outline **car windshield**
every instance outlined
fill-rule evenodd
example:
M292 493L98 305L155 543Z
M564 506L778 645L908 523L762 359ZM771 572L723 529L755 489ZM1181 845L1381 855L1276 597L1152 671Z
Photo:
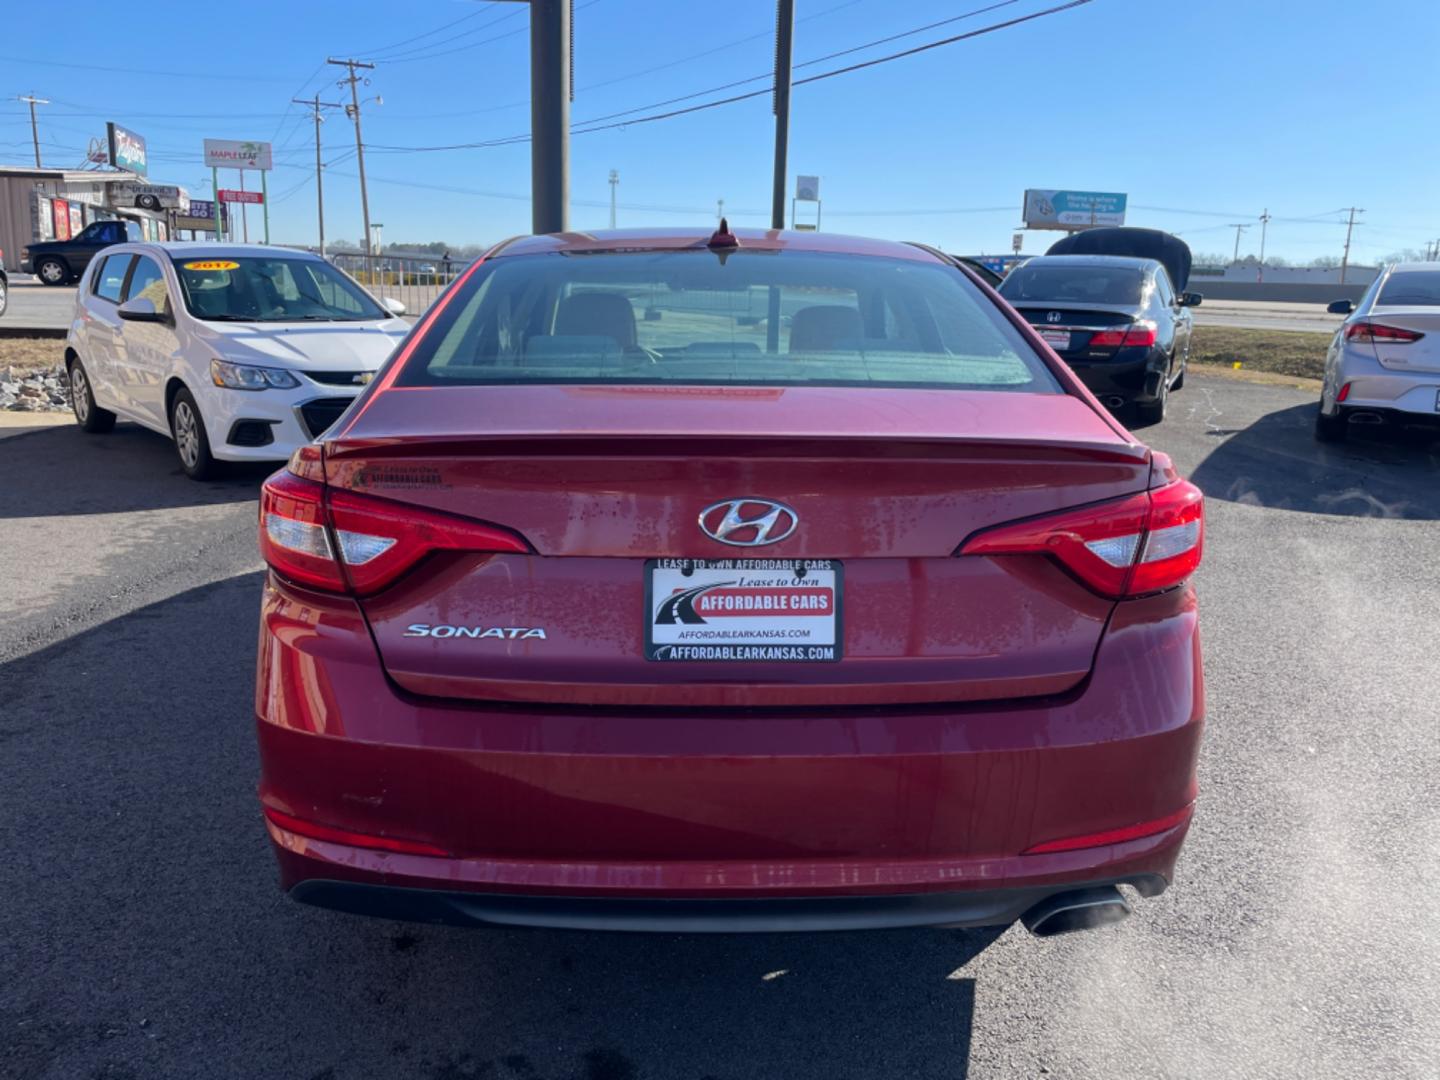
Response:
M1057 304L1069 302L1076 303L1114 305L1135 305L1140 303L1144 279L1144 273L1136 267L1107 266L1096 264L1067 264L1033 261L1017 268L1008 275L998 291L1013 303L1036 301Z
M187 309L196 318L208 321L238 321L257 322L377 320L390 317L362 288L322 260L280 256L216 256L190 255L173 259Z
M1059 393L1057 380L998 309L955 267L915 260L800 252L736 252L725 258L703 251L560 254L502 257L482 265L462 287L421 341L399 380L404 385L503 383L658 383L966 388Z
M1376 302L1376 306L1440 306L1440 271L1398 271L1391 274L1384 284Z

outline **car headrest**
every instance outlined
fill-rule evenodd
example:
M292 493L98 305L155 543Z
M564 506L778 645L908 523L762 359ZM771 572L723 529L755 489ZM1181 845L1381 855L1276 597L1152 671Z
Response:
M637 340L634 310L628 299L616 293L594 292L580 292L567 297L559 303L554 330L555 336L593 337L597 336L610 337L621 349L635 347Z
M817 305L798 309L792 317L789 347L790 353L834 351L842 340L860 338L865 335L858 309L839 305Z

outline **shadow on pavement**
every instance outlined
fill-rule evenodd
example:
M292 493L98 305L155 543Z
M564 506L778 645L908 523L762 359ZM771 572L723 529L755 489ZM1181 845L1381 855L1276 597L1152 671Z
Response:
M190 480L181 469L173 444L166 437L129 423L118 424L112 432L100 435L87 434L74 423L30 432L0 441L0 463L8 479L0 488L0 518L98 514L230 503L258 499L260 482L283 463L229 464L222 479L205 483Z
M314 1080L409 1077L537 1080L962 1077L968 1074L976 993L964 967L999 936L1000 930L744 936L627 935L515 930L471 931L375 921L301 907L280 896L255 796L253 670L260 573L248 573L150 605L0 668L7 699L0 730L7 768L6 816L27 826L3 830L7 874L6 993L0 1002L9 1065L17 1076L280 1077Z
M1239 432L1217 427L1206 433L1218 443L1189 477L1211 498L1264 507L1335 515L1432 520L1440 517L1440 441L1433 432L1352 427L1349 439L1342 444L1320 444L1312 435L1316 405L1307 403L1269 413Z

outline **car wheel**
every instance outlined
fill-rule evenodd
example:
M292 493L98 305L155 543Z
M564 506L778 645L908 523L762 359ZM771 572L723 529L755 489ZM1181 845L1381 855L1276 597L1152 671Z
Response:
M77 420L82 429L91 433L104 433L113 429L116 419L115 414L98 406L95 401L87 373L78 358L71 361L68 370L72 409Z
M1325 443L1337 443L1345 441L1347 434L1347 420L1342 410L1337 409L1335 416L1328 416L1322 411L1317 408L1314 433L1317 441Z
M59 286L67 283L69 276L69 267L59 258L48 257L40 260L36 265L36 274L43 284L50 286Z
M1165 419L1168 409L1169 384L1162 378L1159 387L1158 396L1154 402L1137 402L1135 407L1137 421L1142 426L1148 426L1160 423Z
M181 464L188 477L197 480L211 479L218 474L221 465L212 456L207 432L198 405L189 390L181 388L176 394L171 407L171 430Z
M0 275L0 316L4 315L8 302L8 289L6 279Z

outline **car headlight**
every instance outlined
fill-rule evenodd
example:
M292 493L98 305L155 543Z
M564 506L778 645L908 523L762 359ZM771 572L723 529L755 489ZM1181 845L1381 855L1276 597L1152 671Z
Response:
M210 365L212 381L217 387L255 391L271 388L294 388L300 385L299 381L290 371L233 363L213 358Z

